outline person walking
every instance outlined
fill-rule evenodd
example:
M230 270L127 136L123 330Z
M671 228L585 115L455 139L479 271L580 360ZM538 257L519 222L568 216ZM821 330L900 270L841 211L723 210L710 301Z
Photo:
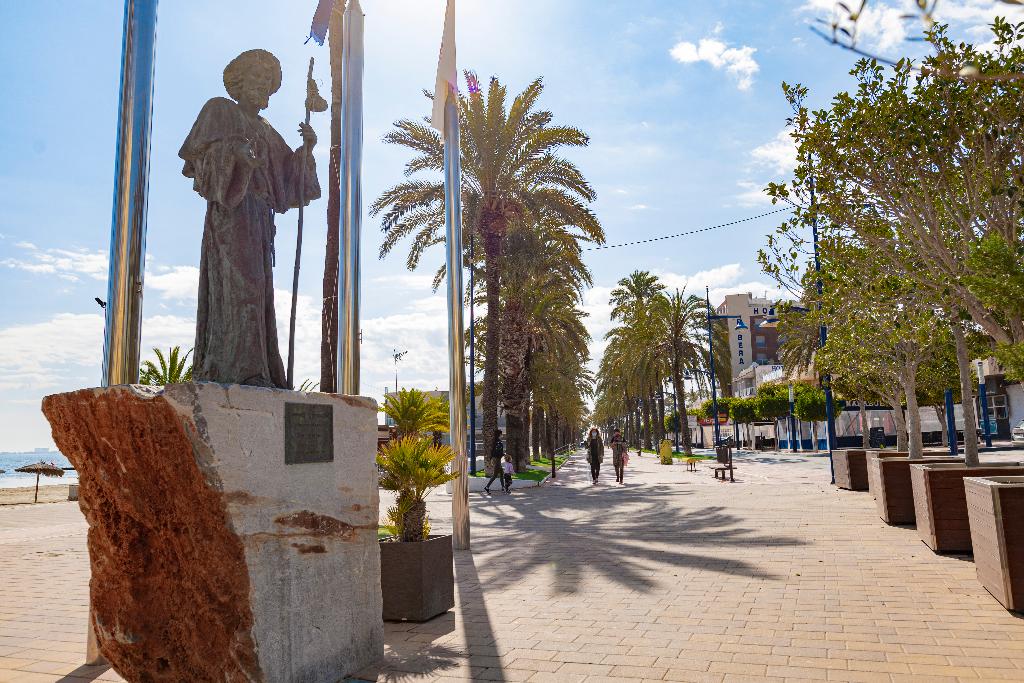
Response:
M512 484L512 477L514 469L510 456L506 455L502 464L503 470L502 486L505 493L510 495Z
M587 443L588 451L587 460L590 465L593 484L597 484L600 471L600 465L602 464L604 455L604 445L598 429L594 426L589 433Z
M495 437L494 446L490 458L492 466L492 475L484 487L484 492L490 494L490 486L496 480L502 481L504 473L503 463L504 459L504 446L501 440L502 432L500 429L495 431Z
M622 484L624 475L624 470L628 457L628 446L619 429L615 429L612 438L610 442L613 456L613 466L615 470L616 478L616 482Z

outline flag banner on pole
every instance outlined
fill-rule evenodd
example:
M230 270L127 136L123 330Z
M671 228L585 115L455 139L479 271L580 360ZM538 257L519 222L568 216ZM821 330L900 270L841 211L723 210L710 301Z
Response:
M458 92L458 80L456 60L455 21L455 0L448 0L436 78L431 121L431 125L444 136L444 109L447 96L450 92L454 94Z
M308 43L310 39L314 40L317 44L323 46L328 32L329 20L335 4L336 0L319 0L319 2L312 20L310 34L306 41Z

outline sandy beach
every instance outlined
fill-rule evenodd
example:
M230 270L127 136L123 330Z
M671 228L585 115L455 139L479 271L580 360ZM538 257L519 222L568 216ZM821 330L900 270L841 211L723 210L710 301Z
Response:
M29 487L7 488L0 488L0 506L5 505L32 504L34 499L34 485ZM39 503L63 502L68 500L68 484L41 484L39 488Z

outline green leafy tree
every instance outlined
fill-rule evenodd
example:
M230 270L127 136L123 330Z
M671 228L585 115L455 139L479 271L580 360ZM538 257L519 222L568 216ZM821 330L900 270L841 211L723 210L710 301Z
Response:
M750 426L757 418L757 405L755 397L745 397L741 398L732 398L729 403L729 413L734 423L741 425L746 425L749 442Z
M796 384L794 388L794 414L799 420L812 423L812 440L816 450L818 446L818 423L827 419L825 393L821 388L803 384Z
M754 400L757 418L764 421L771 421L773 425L773 431L776 447L778 447L778 419L789 414L788 388L772 383L763 383L757 388Z
M170 348L166 356L159 348L152 348L157 360L156 364L150 360L143 361L140 373L140 383L144 385L164 385L186 383L192 381L192 363L187 361L193 350L191 349L182 356L180 346L175 346Z

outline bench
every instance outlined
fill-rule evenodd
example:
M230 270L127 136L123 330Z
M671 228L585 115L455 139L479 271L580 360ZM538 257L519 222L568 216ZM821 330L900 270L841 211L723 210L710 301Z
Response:
M728 446L718 446L716 449L716 458L718 465L713 468L713 474L716 479L720 478L724 483L726 471L729 473L729 481L735 483L734 475L735 467L732 461L732 449Z

